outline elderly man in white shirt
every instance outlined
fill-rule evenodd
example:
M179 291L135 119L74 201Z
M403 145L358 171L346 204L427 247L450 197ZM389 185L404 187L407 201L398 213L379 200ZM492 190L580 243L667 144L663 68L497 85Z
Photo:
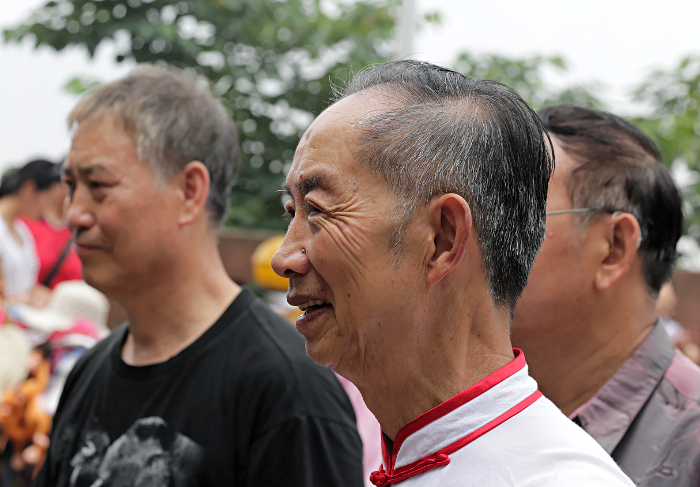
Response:
M288 302L305 310L296 323L312 359L354 382L383 428L383 466L371 476L377 487L399 484L403 486L629 486L633 484L594 441L538 392L536 382L528 376L524 354L511 346L509 331L513 308L522 290L544 234L547 187L552 170L551 147L538 117L516 93L500 83L472 79L427 63L400 61L370 68L358 74L338 100L314 121L300 142L285 183L286 209L290 222L284 242L271 261L277 273L289 278Z

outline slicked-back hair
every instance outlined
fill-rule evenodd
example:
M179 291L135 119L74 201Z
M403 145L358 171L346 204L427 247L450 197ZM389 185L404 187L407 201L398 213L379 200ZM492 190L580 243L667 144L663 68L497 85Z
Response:
M211 95L206 88L184 73L174 69L163 69L148 65L141 65L124 78L99 87L82 98L69 116L69 128L86 121L110 117L123 125L125 129L134 139L138 156L143 161L147 161L156 175L162 179L172 178L191 161L201 161L208 169L211 181L207 203L210 220L215 226L220 224L227 210L230 190L239 166L239 153L236 127L223 105Z
M656 295L664 282L670 278L676 257L676 245L684 228L681 197L666 166L662 163L659 151L655 143L633 124L613 114L593 109L567 105L561 105L543 109L538 113L548 131L562 143L564 150L572 156L579 165L571 172L566 183L568 193L574 208L607 206L633 214L640 224L642 240L638 251L643 264L645 281L651 293ZM581 213L578 218L585 225L600 217L601 213Z
M398 252L414 211L421 205L440 195L454 193L463 197L471 207L475 231L483 258L482 265L489 282L492 296L497 305L510 308L511 316L516 302L524 287L544 235L547 187L553 168L550 143L536 114L516 92L499 82L474 79L435 65L414 61L398 61L368 68L358 73L340 94L339 99L361 92L390 100L389 107L356 123L361 135L354 156L388 184L399 200L398 216L392 238L392 249Z

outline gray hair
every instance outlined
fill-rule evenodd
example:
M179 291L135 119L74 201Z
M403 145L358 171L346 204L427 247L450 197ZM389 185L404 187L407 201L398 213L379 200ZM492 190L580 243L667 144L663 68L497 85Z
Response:
M361 134L355 155L376 174L387 181L393 192L399 196L399 217L392 239L392 246L399 251L412 215L417 207L442 194L453 193L461 195L471 207L475 229L483 256L482 264L490 284L492 297L498 305L510 308L511 316L516 302L524 287L544 236L547 187L553 168L551 145L537 115L511 88L497 82L473 79L444 68L416 61L398 61L372 67L360 72L340 94L341 98L357 93L380 94L388 98L392 107L357 123Z
M133 136L139 158L148 162L157 176L166 179L173 177L191 161L201 161L209 172L211 183L207 202L207 206L212 223L219 225L227 211L230 189L233 184L239 164L238 138L235 125L224 106L212 96L206 88L197 85L197 81L174 69L163 69L148 65L141 65L124 78L99 87L82 98L69 116L68 124L70 128L88 119L111 117L124 124L125 130Z

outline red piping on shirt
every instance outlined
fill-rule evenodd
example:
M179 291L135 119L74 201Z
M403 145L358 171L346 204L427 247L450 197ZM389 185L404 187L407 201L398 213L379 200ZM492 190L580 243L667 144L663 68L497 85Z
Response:
M533 403L543 395L538 390L510 409L483 426L436 452L410 464L394 469L394 465L401 445L406 438L430 423L440 418L485 392L525 367L526 363L524 355L520 349L514 349L515 359L461 393L421 415L402 428L397 435L390 461L388 448L383 437L382 442L384 461L388 466L387 472L381 465L379 470L372 473L370 479L375 486L382 487L403 481L408 478L436 467L449 464L450 460L448 455L455 452L523 410Z

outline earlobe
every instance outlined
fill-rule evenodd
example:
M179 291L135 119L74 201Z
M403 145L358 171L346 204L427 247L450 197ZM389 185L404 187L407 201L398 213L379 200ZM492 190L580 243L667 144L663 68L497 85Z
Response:
M434 238L433 253L428 264L427 280L428 285L436 284L459 265L465 257L468 243L472 230L472 219L470 207L461 196L454 194L445 194L429 203L430 211L430 223L433 229Z
M629 271L636 257L641 239L641 231L638 221L631 213L623 213L612 217L611 223L600 222L601 225L609 225L609 227L602 227L607 241L607 251L603 257L596 275L596 287L602 291L609 289L622 279Z
M192 161L187 164L181 172L178 180L180 187L182 198L182 203L179 221L180 225L187 225L193 223L205 210L210 184L210 177L207 168L199 161Z

